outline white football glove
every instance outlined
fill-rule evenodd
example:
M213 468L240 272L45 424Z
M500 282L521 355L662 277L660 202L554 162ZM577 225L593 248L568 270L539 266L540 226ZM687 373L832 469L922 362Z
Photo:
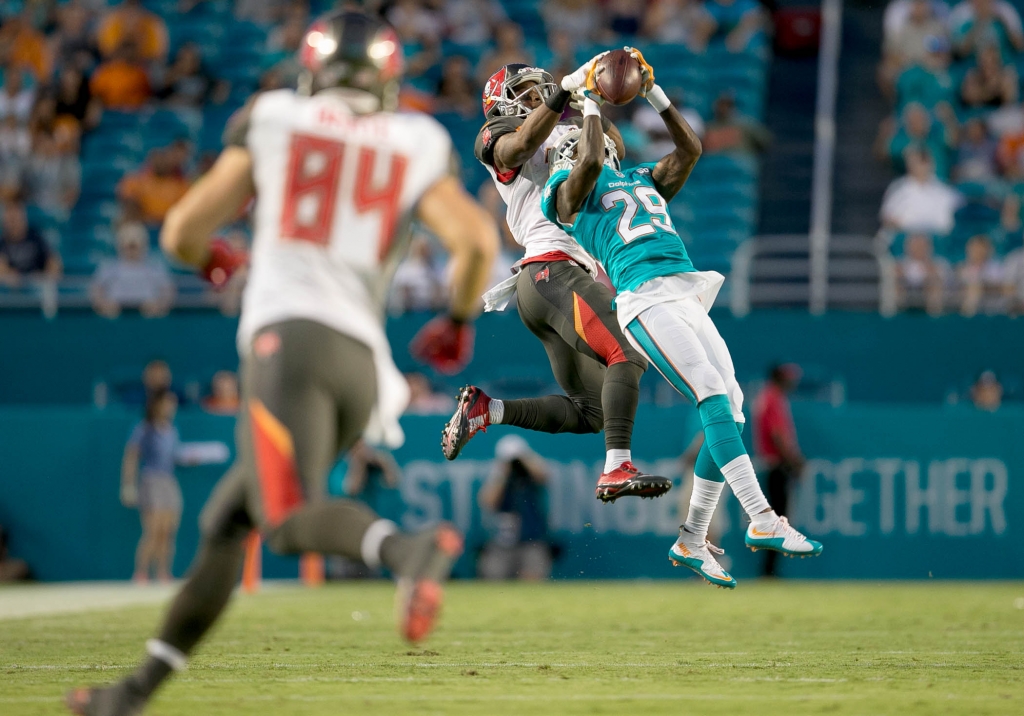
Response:
M573 92L588 84L588 79L594 73L597 61L609 52L603 51L586 62L573 72L563 77L561 81L561 86L563 90Z
M582 87L573 91L569 106L577 110L582 111L586 99L590 99L594 101L599 105L603 105L606 101L599 92Z

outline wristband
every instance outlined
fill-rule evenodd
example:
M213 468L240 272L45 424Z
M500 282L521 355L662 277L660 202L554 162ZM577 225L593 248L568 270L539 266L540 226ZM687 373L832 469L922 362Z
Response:
M654 109L659 113L663 112L671 106L671 102L664 91L659 85L655 84L647 91L646 98Z
M601 116L600 105L593 99L588 96L585 99L583 103L582 113L584 118L591 116Z
M564 111L570 100L572 93L567 90L559 88L556 92L549 96L545 101L546 106L553 111L560 114Z

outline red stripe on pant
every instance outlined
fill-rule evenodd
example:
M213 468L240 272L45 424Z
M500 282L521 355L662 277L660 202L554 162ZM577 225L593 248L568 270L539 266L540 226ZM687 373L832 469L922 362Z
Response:
M248 407L255 454L256 467L266 523L271 527L276 527L305 502L295 460L292 438L287 428L258 400L251 400Z
M576 332L586 343L604 362L608 366L627 361L620 344L618 340L599 318L597 314L575 291L573 295L574 307L574 321Z

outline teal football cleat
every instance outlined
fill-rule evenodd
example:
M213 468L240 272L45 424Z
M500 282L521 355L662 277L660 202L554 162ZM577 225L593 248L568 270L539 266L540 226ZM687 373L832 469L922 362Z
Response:
M720 588L735 589L737 582L719 563L713 554L723 555L725 551L713 545L706 539L702 542L697 536L680 528L680 535L675 544L669 549L669 560L676 566L685 566L692 570L709 583Z
M746 533L745 540L746 545L754 551L761 549L773 550L791 557L799 556L803 557L820 555L824 546L819 542L808 538L790 525L786 517L780 516L768 530L759 530L751 523Z

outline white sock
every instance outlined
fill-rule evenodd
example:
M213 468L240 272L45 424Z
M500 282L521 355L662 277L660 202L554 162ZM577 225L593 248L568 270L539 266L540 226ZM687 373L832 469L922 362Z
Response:
M504 414L504 405L502 400L496 399L491 399L489 405L489 420L491 424L499 424L502 422Z
M700 542L706 540L709 527L725 483L707 480L695 475L693 488L690 500L688 515L684 526L691 533L697 537Z
M187 656L179 650L163 641L156 639L149 639L146 643L146 650L148 655L161 661L175 671L184 671L187 667Z
M777 514L772 510L769 511L752 515L751 520L754 527L759 530L765 531L773 526L778 518Z
M398 531L397 525L392 520L380 519L371 524L364 534L361 542L360 551L363 563L372 569L379 567L381 563L380 554L381 545L386 538Z
M759 485L752 463L748 455L744 454L736 458L724 466L720 468L723 475L746 513L752 517L770 508L769 504Z
M622 465L624 463L631 460L631 450L627 449L611 449L607 451L604 472L608 473Z

